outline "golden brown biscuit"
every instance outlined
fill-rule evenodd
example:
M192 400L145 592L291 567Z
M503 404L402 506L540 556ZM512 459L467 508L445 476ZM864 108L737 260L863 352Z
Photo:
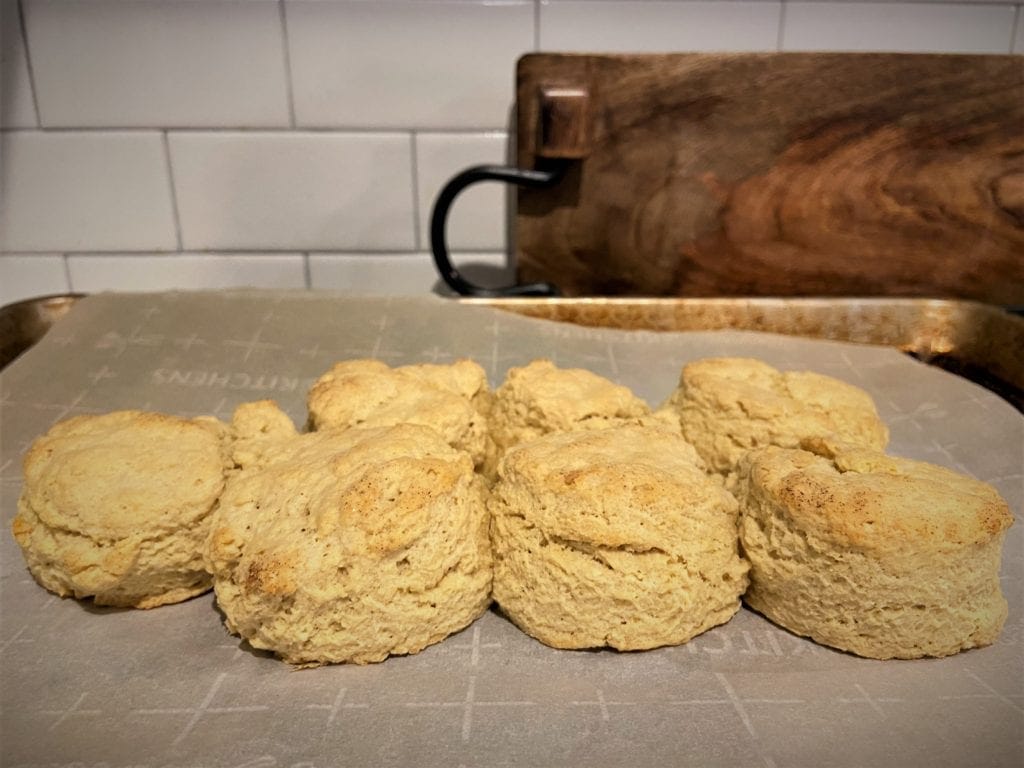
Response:
M308 665L338 662L374 663L390 655L415 653L471 623L490 603L491 555L487 531L486 490L468 455L449 447L435 430L417 425L320 431L300 435L287 428L271 402L244 405L236 415L239 471L230 477L215 515L206 553L218 601L229 629L259 648L270 650L291 664Z
M493 451L487 428L487 418L492 396L483 369L473 361L464 359L448 365L422 364L392 368L378 360L360 359L338 362L315 382L307 396L310 429L393 426L403 422L433 427L455 448L469 453L478 467L482 467Z
M563 369L546 359L537 359L524 366L509 369L505 380L495 392L490 422L491 433L499 456L514 445L551 433L599 429L630 424L649 424L677 430L674 414L653 414L647 403L632 393L627 387L617 384L586 369L574 368Z
M177 602L209 590L211 583L202 559L212 509L222 489L228 466L227 429L213 418L188 419L137 411L120 411L106 414L81 416L59 423L33 444L24 461L25 483L12 529L31 573L41 585L61 596L92 597L97 605L146 608Z
M1007 617L1007 603L1000 591L999 576L1002 541L1012 519L1006 504L991 486L939 466L886 456L873 450L819 440L806 443L819 453L770 447L751 452L741 463L736 492L741 504L741 542L751 565L751 583L744 601L783 627L824 644L867 657L882 659L949 655L965 649L992 644Z
M769 445L796 449L803 439L835 435L849 442L883 451L888 442L888 429L879 417L872 398L863 390L836 379L809 371L781 372L759 360L744 358L708 358L689 363L682 369L679 384L664 406L678 413L684 437L692 443L712 471L725 475L732 473L743 456L749 449Z
M625 426L592 431L550 434L511 448L499 465L499 479L492 496L492 540L495 554L494 599L515 624L536 639L556 648L612 647L626 651L681 643L711 627L725 622L737 612L747 580L747 565L738 554L736 500L703 471L693 450L677 433L654 427Z

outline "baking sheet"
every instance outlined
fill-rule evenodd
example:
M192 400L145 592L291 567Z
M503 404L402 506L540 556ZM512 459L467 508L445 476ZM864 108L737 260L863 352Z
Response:
M1024 532L1019 520L1024 496L1024 419L1009 404L976 385L885 348L731 331L668 333L582 328L439 299L373 298L316 293L235 292L98 295L85 298L40 343L0 374L0 764L6 766L493 766L517 765L886 766L1020 766L1024 760ZM892 430L891 452L948 466L995 484L1017 517L1005 543L1002 582L1011 610L998 643L946 659L878 662L846 655L793 636L745 608L731 621L679 647L636 653L555 651L535 642L493 611L462 632L419 654L365 667L337 666L297 671L227 634L211 595L150 611L105 609L54 597L31 581L9 530L21 485L20 456L52 423L71 415L131 407L227 418L239 402L272 397L300 424L305 420L304 395L312 381L338 359L372 356L393 364L475 358L497 386L509 367L546 355L562 366L582 366L629 386L655 406L669 394L685 361L711 355L754 355L782 368L812 369L868 389Z

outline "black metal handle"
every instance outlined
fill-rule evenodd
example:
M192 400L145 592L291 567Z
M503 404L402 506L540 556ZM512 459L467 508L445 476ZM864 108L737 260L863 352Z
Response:
M485 165L471 167L461 172L448 181L437 197L432 210L430 231L432 252L436 267L447 285L461 295L481 297L559 296L558 288L548 283L541 282L494 289L477 286L466 280L450 261L446 237L446 226L449 211L454 200L463 189L475 183L485 181L495 181L536 188L551 187L562 178L568 166L567 160L553 163L547 168L530 170L507 166Z

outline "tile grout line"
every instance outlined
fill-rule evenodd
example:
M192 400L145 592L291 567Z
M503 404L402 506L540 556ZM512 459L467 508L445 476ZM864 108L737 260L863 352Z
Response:
M177 251L180 254L183 250L183 240L178 201L170 149L169 142L169 134L166 129L161 132L162 138L162 142L165 158L167 175L174 227Z
M294 91L287 21L286 5L284 0L278 0L279 15L282 39L282 52L285 78L287 106L289 118L289 128L295 129L297 124L294 97Z
M1011 31L1008 54L1014 54L1014 49L1017 36L1021 30L1021 25L1024 24L1024 5L1019 4L1014 6L1014 19L1011 27ZM1024 50L1016 52L1024 55Z
M534 52L540 52L540 36L541 0L534 0L533 7L533 48Z
M785 38L784 40L785 25L787 13L787 4L788 0L780 0L780 6L779 19L776 40L776 52L782 52L784 49Z
M29 81L36 127L41 129L42 127L37 90L37 86L27 32L27 24L24 11L24 0L17 0L17 9L19 30L22 40L24 48L27 73Z
M419 202L419 189L420 183L419 176L417 142L418 135L415 129L409 132L410 144L411 184L414 237L413 241L416 251L421 251L423 247L421 232L422 215Z

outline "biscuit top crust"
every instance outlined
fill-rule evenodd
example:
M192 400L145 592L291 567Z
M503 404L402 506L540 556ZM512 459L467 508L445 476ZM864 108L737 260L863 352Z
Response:
M1006 503L992 486L975 479L929 463L887 456L874 450L822 439L805 441L804 446L814 451L768 447L752 451L740 464L740 494L749 500L764 493L780 505L796 527L815 538L849 549L896 555L904 551L943 553L990 542L1001 535L1014 521Z
M261 587L272 592L294 588L292 581L301 571L321 572L328 548L332 553L331 562L359 557L382 558L414 544L430 527L439 502L443 504L459 483L467 483L474 477L470 455L451 448L432 428L403 423L393 427L332 430L302 434L270 433L250 439L249 446L235 456L240 470L229 481L222 496L207 552L214 566L236 558L244 541L257 542L261 552L274 553L280 567L273 574L263 573L262 580L281 579L275 586L265 582ZM272 403L248 404L240 416L236 411L237 430L252 422L253 410L269 413Z
M468 421L489 392L485 372L477 363L465 358L450 365L421 364L392 368L379 360L359 359L339 362L315 382L306 399L313 428L325 426L389 426L397 423L458 424Z
M85 535L95 540L115 541L131 536L170 533L208 513L223 488L228 461L226 447L228 429L214 418L184 419L164 414L127 410L98 415L83 415L61 422L34 443L24 459L25 500L46 526Z
M499 487L512 494L514 489L528 489L535 501L516 505L517 512L527 516L531 524L552 536L591 546L620 548L633 552L657 550L697 552L712 542L690 537L696 523L702 530L707 518L722 515L734 522L722 529L732 531L738 507L734 498L706 475L694 449L674 431L653 426L622 426L607 429L550 434L511 449L499 464ZM574 498L572 514L565 514L563 501L567 495Z
M719 411L733 412L747 419L785 424L791 419L799 418L803 429L814 429L821 435L834 431L876 448L884 448L889 438L888 429L878 417L874 402L868 393L839 379L808 371L782 372L759 360L747 358L708 358L684 365L680 377L680 386L689 398L710 403Z
M529 411L539 413L551 429L567 430L589 419L628 419L650 415L650 407L628 388L617 384L586 369L556 367L551 360L538 359L522 367L510 368L504 381L495 394L499 400L523 403Z

